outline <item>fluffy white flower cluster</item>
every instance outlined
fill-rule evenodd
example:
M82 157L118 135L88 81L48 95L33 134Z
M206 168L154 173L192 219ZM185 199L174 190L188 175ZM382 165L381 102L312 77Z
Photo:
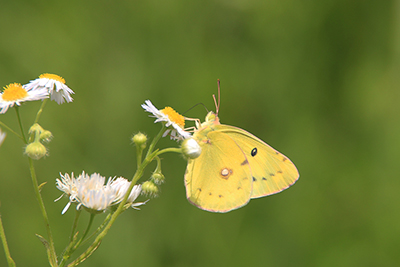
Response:
M56 179L57 188L65 193L59 198L56 201L60 199L65 194L69 196L69 201L61 213L64 214L73 202L78 203L77 208L78 210L82 205L90 210L99 211L104 211L109 207L120 203L126 194L131 184L128 180L122 177L114 178L109 178L105 185L105 178L98 173L94 173L90 176L83 171L79 176L75 178L73 172L71 176L67 173L63 175L60 173L61 179ZM138 209L137 206L143 205L147 202L133 203L140 194L141 192L141 185L135 185L131 191L128 198L127 203L131 204L131 207Z

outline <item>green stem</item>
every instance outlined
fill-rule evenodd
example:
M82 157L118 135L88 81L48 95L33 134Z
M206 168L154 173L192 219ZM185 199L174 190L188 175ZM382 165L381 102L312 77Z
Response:
M92 213L91 212L89 222L85 232L80 240L74 247L76 249L83 240L84 240L88 233L93 223L94 218L96 214Z
M77 210L76 209L73 225L71 231L70 238L70 242L64 251L61 256L61 261L60 259L59 267L61 267L65 266L66 262L70 257L73 252L73 248L77 239L77 232L75 233L81 213L81 209Z
M136 145L137 163L137 169L139 168L142 163L143 151L143 147L140 145Z
M43 111L44 107L48 100L48 98L47 98L43 100L40 108L37 113L35 120L33 124L38 123L40 117Z
M73 225L70 236L70 241L71 243L74 239L75 231L77 228L78 222L80 217L81 211L81 209L77 210L75 209L76 210Z
M157 135L153 140L149 147L148 152L147 150L146 159L153 151L155 146L161 137L162 135L165 131L165 126L166 125L162 124L163 125L160 131Z
M74 245L74 243L72 242L76 241L76 237L77 233L75 234L73 239L66 249L62 257L62 259L59 265L59 267L64 267L66 263L66 262L77 248L86 242L102 230L109 220L111 216L111 213L107 215L107 216L101 225L88 237L84 240L83 241L84 237L80 239L79 244ZM81 210L80 208L79 212Z
M9 250L8 244L6 238L4 228L2 223L1 214L0 215L0 237L2 241L4 250L5 251L5 255L7 259L8 265L10 267L15 267L16 265L14 261L11 257Z
M49 241L49 259L51 260L50 264L53 266L57 266L57 260L52 233L50 227L50 225L48 217L43 200L41 196L34 167L33 161L32 159L28 157L29 164L31 176L33 184L35 195L39 204L40 209L43 217Z
M107 223L108 223L112 215L113 214L109 213L103 222L90 236L85 239L87 240L83 240L81 244L81 245L86 242L102 230Z
M24 141L23 137L17 133L5 124L4 123L0 121L0 124L1 126L9 131L14 134L23 141Z
M64 267L66 263L66 262L70 257L73 252L73 247L77 239L78 232L77 234L73 235L72 239L61 255L60 258L59 267Z
M157 156L162 154L165 153L169 152L182 153L182 149L180 148L167 148L165 149L159 150L156 155L157 155Z
M19 107L17 106L15 106L16 113L19 125L21 132L22 138L25 144L27 144L27 139L26 139L22 124L19 111Z
M75 245L71 246L68 248L66 253L63 259L68 260L68 259L73 252L79 247L86 237L89 232L90 229L93 223L94 218L96 214L91 213L90 216L89 222L84 234L83 235Z
M155 171L153 172L158 173L156 172L160 173L162 172L161 169L161 159L157 156L159 155L155 156L156 162L157 160L157 165Z

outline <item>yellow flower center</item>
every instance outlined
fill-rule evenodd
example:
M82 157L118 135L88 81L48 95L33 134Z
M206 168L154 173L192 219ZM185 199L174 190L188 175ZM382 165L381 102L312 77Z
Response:
M170 107L165 107L161 112L168 116L168 117L171 121L175 123L183 129L185 124L185 121L183 116L178 113L173 109Z
M42 74L38 77L41 78L45 78L55 80L60 82L64 84L65 84L65 79L60 76L59 76L55 74L43 73L45 74Z
M24 99L28 94L26 90L18 83L12 83L5 87L2 95L2 99L5 101L14 101Z

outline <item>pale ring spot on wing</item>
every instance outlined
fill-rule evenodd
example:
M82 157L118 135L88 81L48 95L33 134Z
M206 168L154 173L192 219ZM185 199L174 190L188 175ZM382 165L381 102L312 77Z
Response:
M220 173L220 175L222 179L226 179L226 181L233 172L232 170L233 169L223 168Z

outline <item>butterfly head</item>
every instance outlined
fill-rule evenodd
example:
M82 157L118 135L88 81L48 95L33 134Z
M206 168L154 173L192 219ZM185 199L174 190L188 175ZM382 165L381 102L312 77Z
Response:
M214 112L210 111L206 116L205 120L202 124L200 121L201 120L196 120L196 131L202 130L202 129L211 127L211 126L215 125L219 125L219 119L217 115Z
M220 124L219 121L219 119L217 115L212 111L211 111L206 115L205 122L205 123L210 124Z

